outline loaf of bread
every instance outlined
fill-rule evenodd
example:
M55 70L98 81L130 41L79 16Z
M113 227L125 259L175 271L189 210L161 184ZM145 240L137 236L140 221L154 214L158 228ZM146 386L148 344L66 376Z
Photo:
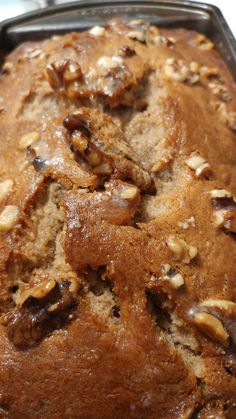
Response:
M201 34L183 29L160 29L139 20L127 23L115 18L104 27L95 27L85 32L53 37L49 40L22 44L6 58L0 78L0 280L0 417L10 419L183 419L236 418L236 87L232 77L211 41Z

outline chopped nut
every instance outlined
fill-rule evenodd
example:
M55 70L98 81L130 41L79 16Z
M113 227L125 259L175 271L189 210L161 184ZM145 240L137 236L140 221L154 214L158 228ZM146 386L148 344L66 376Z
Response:
M114 68L118 66L123 64L123 58L119 56L114 56L110 57L106 56L104 56L100 58L97 63L98 65L99 66L105 68L105 69L110 68Z
M18 221L19 215L19 211L17 207L13 205L7 205L3 210L0 215L0 231L5 232L10 231L16 223Z
M227 87L218 81L214 81L216 82L210 82L208 85L208 86L214 95L215 95L221 99L226 102L231 100L232 98L228 91Z
M121 194L122 195L120 195L122 199L124 199L131 200L136 198L138 194L138 188L135 186L130 186L124 189L122 189Z
M53 281L45 281L45 286L42 287L42 283L35 287L31 288L30 295L25 294L25 298L29 300L21 306L23 299L19 303L14 309L10 310L4 319L4 323L7 333L9 339L15 346L23 348L30 347L41 340L54 330L58 329L71 318L72 311L76 306L76 301L69 289L71 284L71 280L66 280L59 282ZM29 298L33 295L34 298Z
M14 66L12 62L5 62L2 67L2 71L5 73L10 73Z
M103 36L105 32L105 28L100 26L94 26L93 28L89 30L89 33L93 35L94 36L98 36L96 37Z
M194 73L198 73L200 69L200 67L199 63L192 61L194 62L190 62L189 66L192 72L193 71Z
M182 239L178 238L174 236L170 236L167 240L167 245L169 249L172 253L174 257L175 260L182 260L183 262L184 263L189 264L192 259L196 257L198 252L196 247L189 245Z
M167 47L172 48L176 43L176 39L173 37L167 37L160 35L156 35L153 39L152 37L152 42L156 45L160 45L162 44Z
M158 173L159 172L165 168L167 164L162 158L161 160L158 160L160 161L154 163L151 168L150 171L154 173Z
M204 35L202 34L198 34L196 37L196 41L198 45L199 49L207 51L212 49L214 48L214 44Z
M228 231L235 233L236 233L236 207L235 209L229 210L217 210L214 215L215 219L215 222L216 226L223 228Z
M182 222L178 222L177 225L182 228L184 229L188 229L190 226L195 227L196 227L195 220L195 219L192 215L191 217L187 219Z
M26 51L26 58L32 59L35 58L44 58L45 56L45 54L43 50L38 48L36 49L32 48L28 48Z
M68 81L72 81L76 80L81 77L81 69L79 65L75 62L71 62L73 61L69 62L65 70L63 75L64 79L64 80Z
M137 19L130 22L129 21L129 25L131 28L131 32L130 30L127 34L126 32L126 36L132 39L136 40L140 42L144 42L146 41L146 37L149 27L149 25L141 19Z
M47 78L49 83L54 89L58 89L60 93L65 94L69 97L74 98L80 90L81 84L80 84L83 77L82 71L80 66L77 62L73 60L67 59L68 60L63 60L59 62L55 62L47 65L45 72Z
M139 18L140 19L134 19L129 22L129 26L133 27L137 27L142 28L147 26L147 24L143 19Z
M215 102L211 102L211 104L214 108L214 109L218 111L220 115L220 117L223 123L225 123L228 127L234 131L236 131L236 112L234 111L229 110L226 104L226 103L218 101L213 101Z
M233 301L227 300L212 299L210 300L206 300L201 303L202 306L215 308L215 307L221 310L223 313L228 315L229 316L236 315L236 303L232 302Z
M19 143L19 149L22 150L23 150L40 140L40 135L39 133L34 131L24 135L20 140Z
M221 343L226 344L228 340L229 336L227 332L224 328L220 320L211 314L209 314L205 312L199 312L194 315L194 321L196 325L201 331L214 340L218 341Z
M211 191L210 190L210 194L211 198L232 198L232 193L224 189L215 189Z
M206 176L210 174L211 172L209 164L208 164L204 158L197 154L192 154L189 158L185 160L186 165L191 169L195 171L195 176L198 178Z
M219 227L221 227L228 231L236 233L236 198L228 191L223 189L219 190L215 189L210 192L212 204L215 210L214 214L215 224Z
M169 78L170 78L176 81L182 82L186 82L190 84L194 84L199 81L199 74L191 69L190 65L182 60L178 60L173 58L168 58L165 63L164 68L165 75ZM194 63L195 68L197 63Z
M17 292L15 300L15 304L20 307L21 307L28 298L32 297L36 299L41 299L45 297L56 285L56 281L52 279L50 281L46 280L37 285L24 290L24 291Z
M208 336L214 340L218 341L222 343L226 343L229 337L228 333L227 333L222 324L221 321L211 314L210 314L203 312L199 312L194 315L194 321L199 329Z
M226 114L226 122L228 126L231 130L236 131L236 112L232 111L228 111Z
M13 181L11 179L7 179L7 180L0 182L0 203L12 192L13 186Z
M200 75L203 77L211 78L212 77L217 77L219 76L219 72L218 68L214 67L212 67L202 66L200 69Z
M164 275L164 279L167 279L173 288L176 289L180 288L183 284L184 286L184 279L182 275L174 269L168 264L164 264L162 267L162 270Z
M126 34L126 38L127 36L128 38L136 40L140 42L145 42L145 35L143 31L135 30L131 30L133 31L130 31Z
M170 163L173 159L171 152L167 152L164 156L161 157L161 159L155 162L150 169L150 171L154 173L158 173L168 168L168 167ZM160 141L164 148L166 144L166 139L164 138Z
M77 130L73 132L71 138L72 143L76 148L78 150L82 153L83 152L87 149L88 145L88 141L84 135L80 132Z
M76 279L72 278L71 279L70 277L69 282L70 280L69 291L74 298L76 298L78 293L80 283L79 285L79 283Z
M45 74L50 85L54 88L59 88L61 85L62 84L60 75L58 73L56 67L52 64L48 64L45 71Z

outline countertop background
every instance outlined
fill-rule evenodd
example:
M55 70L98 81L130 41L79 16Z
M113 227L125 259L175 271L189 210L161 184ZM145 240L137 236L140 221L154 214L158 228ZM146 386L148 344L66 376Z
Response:
M37 8L42 7L48 4L49 5L65 3L67 0L0 0L0 22L6 19ZM236 39L236 4L235 0L206 0L207 3L213 4L220 8L233 33ZM202 0L197 0L200 2L205 2Z

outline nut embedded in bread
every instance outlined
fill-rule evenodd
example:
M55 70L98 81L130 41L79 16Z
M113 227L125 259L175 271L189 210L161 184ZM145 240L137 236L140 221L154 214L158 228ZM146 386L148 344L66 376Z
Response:
M0 235L1 301L0 342L0 416L4 418L127 418L164 419L236 417L236 330L236 268L236 176L235 167L236 87L230 74L211 41L201 34L185 29L159 29L139 19L127 23L115 18L104 27L96 26L85 32L56 36L41 42L28 42L21 45L7 57L0 78Z

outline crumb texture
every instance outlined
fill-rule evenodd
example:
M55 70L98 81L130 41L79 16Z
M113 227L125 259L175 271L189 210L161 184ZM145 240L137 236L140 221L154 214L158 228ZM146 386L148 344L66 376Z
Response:
M236 181L236 85L212 42L202 34L182 29L159 29L140 19L127 23L115 18L104 27L94 27L89 31L53 37L47 40L22 44L7 57L0 75L0 348L0 417L7 419L35 418L118 419L204 419L211 418L234 419L236 415Z

